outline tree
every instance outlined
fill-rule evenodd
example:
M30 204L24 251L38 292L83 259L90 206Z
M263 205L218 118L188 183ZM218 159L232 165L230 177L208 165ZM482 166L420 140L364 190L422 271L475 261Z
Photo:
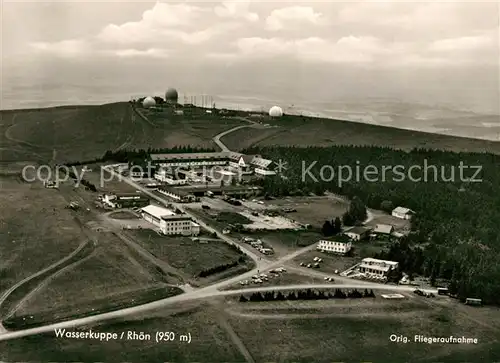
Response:
M335 232L334 233L334 229L330 221L326 220L328 221L325 221L322 227L322 234L326 237L332 236Z
M381 210L387 212L387 213L391 213L394 208L392 201L388 200L383 200L380 206L380 208Z
M342 230L342 223L340 218L338 217L336 217L333 224L335 234L336 233L340 233Z
M354 217L352 216L350 212L345 212L342 217L342 221L343 225L348 226L352 226L354 225L356 221Z

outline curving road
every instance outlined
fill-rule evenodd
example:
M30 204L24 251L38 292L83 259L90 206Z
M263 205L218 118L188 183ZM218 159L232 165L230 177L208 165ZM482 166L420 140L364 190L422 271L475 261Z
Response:
M0 337L0 341L53 332L56 329L67 328L75 328L79 326L85 326L108 320L125 317L130 315L153 310L178 303L215 297L240 295L256 292L279 291L284 291L304 289L331 289L335 288L350 289L364 289L368 287L364 284L355 283L342 285L330 284L302 284L283 286L278 286L260 287L236 290L220 291L214 290L210 287L183 294L142 305L106 313L54 324L19 331L3 333ZM399 292L406 292L413 291L415 288L404 286L391 286L379 285L374 284L368 288L375 290L383 290ZM425 290L423 291L436 293L436 290Z
M245 279L249 279L254 275L282 265L300 255L315 248L315 244L305 247L274 261L257 254L247 246L214 229L185 209L182 204L172 203L113 170L114 164L101 167L115 177L141 191L145 194L158 201L163 205L171 204L192 218L203 228L211 232L216 232L220 238L227 243L236 245L255 262L256 267L250 271L203 288L186 290L183 294L132 307L122 309L110 312L34 328L11 332L6 331L0 323L0 341L51 332L60 328L73 328L129 316L135 314L153 310L177 303L222 296L231 296L246 293L273 291L282 291L311 288L309 289L356 288L360 289L369 288L374 290L399 291L413 291L415 287L387 285L362 281L353 283L353 280L345 277L335 276L335 280L344 284L302 284L283 286L273 286L221 291L219 290ZM252 125L242 125L223 132L215 136L213 140L223 151L230 151L222 142L220 138L232 132L245 127L266 127L249 121ZM20 285L62 263L71 256L68 257L30 277L25 279L14 286L0 300L0 304L14 290ZM295 267L289 268L304 275L319 276L319 272L308 270L301 270ZM434 290L424 290L430 292L437 292Z

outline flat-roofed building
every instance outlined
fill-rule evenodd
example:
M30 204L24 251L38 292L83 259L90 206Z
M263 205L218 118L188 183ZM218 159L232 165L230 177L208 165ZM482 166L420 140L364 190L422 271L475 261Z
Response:
M113 194L105 194L103 198L103 202L113 208L122 208L141 207L145 206L149 204L149 199L143 195L138 193L121 193Z
M168 170L171 168L161 168L155 172L155 179L160 180L158 181L164 182L170 185L183 185L187 184L187 179L185 174L181 172Z
M174 212L168 209L153 205L149 205L149 206L142 208L141 211L143 218L147 221L159 227L160 227L162 217L166 216L170 216L175 214Z
M183 153L151 154L151 162L162 167L177 166L175 167L186 166L192 167L215 166L221 166L228 165L229 161L229 152L206 152L202 153Z
M317 250L323 252L327 252L345 255L352 249L352 241L344 236L337 236L335 237L320 239L318 243Z
M184 190L182 188L178 188L167 186L162 186L157 189L157 191L175 200L175 201L184 202L189 202L197 200L194 194Z
M161 218L160 228L163 234L168 235L176 235L195 236L199 235L200 231L200 225L194 222L191 217L185 214L178 214L174 215L166 215Z
M362 261L359 267L359 271L363 273L373 274L380 276L388 276L389 272L394 270L398 268L399 264L398 262L383 260L376 259L372 258L366 258L362 260Z

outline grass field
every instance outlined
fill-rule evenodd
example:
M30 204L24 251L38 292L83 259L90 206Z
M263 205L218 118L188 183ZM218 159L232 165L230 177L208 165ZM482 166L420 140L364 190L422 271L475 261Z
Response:
M177 339L172 342L157 343L153 340L147 341L120 340L104 342L93 340L60 339L55 337L53 333L8 341L0 341L0 360L4 361L87 362L136 362L141 363L160 362L246 362L231 341L226 331L217 324L214 311L210 308L200 309L182 306L175 309L164 309L135 317L93 327L93 331L112 332L118 333L130 331L149 333L153 336L158 331L162 332L169 331L176 333ZM178 336L190 333L191 343L181 342Z
M216 220L223 223L230 224L251 224L252 222L251 220L244 216L238 213L222 211L223 212L218 213Z
M156 286L160 283L176 282L167 276L163 276L160 272L127 247L123 243L117 236L107 231L100 234L98 247L95 254L72 269L54 278L45 286L28 299L18 310L17 315L34 315L49 312L56 314L63 311L76 313L100 309L104 305L108 304L116 298L120 301L120 296L140 290Z
M254 284L245 285L241 285L237 283L230 286L224 290L237 290L247 288L254 288L258 286L266 287L271 286L279 286L297 284L316 284L325 283L325 280L320 278L305 276L297 274L286 272L287 273L282 273L277 276L273 277L267 281L264 281L258 285ZM239 296L235 297L239 299ZM248 280L249 282L252 280Z
M341 217L347 210L349 206L348 202L321 196L309 197L285 197L287 198L273 200L266 202L266 205L270 205L277 206L281 208L292 207L297 211L292 213L287 213L286 216L303 224L310 224L315 227L321 227L326 220L332 220L337 217Z
M485 152L500 153L500 142L464 138L414 131L361 123L326 119L291 116L285 116L274 122L280 128L264 130L252 129L254 130L244 129L238 130L222 138L223 142L240 150L253 145L269 146L274 145L289 145L306 146L310 145L321 146L344 145L369 145L390 147L408 150L416 147L456 151Z
M153 255L193 278L192 282L196 284L203 283L203 279L196 278L197 274L204 270L221 265L236 262L241 255L234 250L230 248L228 244L222 241L211 240L207 243L201 243L197 241L193 241L188 237L176 237L160 236L156 232L149 230L135 230L130 232L142 246L149 250ZM251 268L249 262L241 265L245 267L241 273Z
M2 120L0 128L1 161L34 160L50 161L53 157L60 162L93 159L102 156L106 150L169 147L177 145L188 145L206 147L216 147L211 139L217 134L232 127L245 124L242 120L217 118L207 116L194 118L186 117L173 117L155 113L153 122L147 122L135 113L128 102L122 102L95 106L59 107L42 109L1 111L0 115Z
M233 316L230 322L256 361L291 362L367 362L423 362L494 361L500 357L500 348L497 343L500 333L493 327L484 327L456 312L447 308L432 308L414 300L378 303L379 298L374 301L358 300L355 307L345 307L346 302L333 301L333 308L324 310L325 302L305 302L310 306L306 311L311 314L286 318L289 313L304 313L298 309L291 310L285 306L288 302L280 303L284 310L276 309L277 303L258 303L261 307L258 311L254 310L246 311L252 314L260 314L252 318L251 315ZM413 342L414 334L435 337L448 336L478 338L480 344L429 344ZM412 340L406 344L389 341L392 334L405 336ZM267 311L263 310L266 304ZM329 316L324 315L329 312Z
M81 228L70 211L66 208L67 202L56 190L44 188L40 183L24 183L17 177L10 177L0 176L0 183L2 191L0 195L0 242L0 294L19 281L47 267L68 255L77 248L77 246L87 239L81 232Z
M124 220L130 220L139 219L140 217L132 212L130 211L124 210L126 211L117 211L110 214L109 213L109 217L113 219Z
M353 245L353 253L352 257L341 256L333 254L325 253L314 251L307 252L292 260L298 264L302 262L306 264L312 263L315 256L319 257L324 261L320 263L319 271L331 273L336 270L343 271L359 262L364 258L369 257L373 257L375 253L379 252L389 246L389 242L381 240L380 241L356 242Z

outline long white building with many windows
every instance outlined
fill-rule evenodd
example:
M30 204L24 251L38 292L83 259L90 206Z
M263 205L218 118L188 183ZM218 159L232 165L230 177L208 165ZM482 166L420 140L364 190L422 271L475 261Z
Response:
M258 175L275 175L274 166L275 163L271 160L263 158L259 155L247 155L239 153L227 151L221 152L184 153L150 154L151 162L159 168L186 167L190 168L213 167L221 167L236 168L245 174L253 172Z
M318 244L317 249L322 252L327 252L339 254L347 254L351 250L352 246L352 242L345 238L328 238L324 239L320 239Z

